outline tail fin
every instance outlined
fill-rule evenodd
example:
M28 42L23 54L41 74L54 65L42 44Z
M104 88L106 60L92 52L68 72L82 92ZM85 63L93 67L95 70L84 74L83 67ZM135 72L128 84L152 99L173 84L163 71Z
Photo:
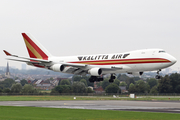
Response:
M52 56L39 42L28 33L22 33L22 35L24 39L28 52L30 57L32 58L36 58L41 59L48 60L48 58Z

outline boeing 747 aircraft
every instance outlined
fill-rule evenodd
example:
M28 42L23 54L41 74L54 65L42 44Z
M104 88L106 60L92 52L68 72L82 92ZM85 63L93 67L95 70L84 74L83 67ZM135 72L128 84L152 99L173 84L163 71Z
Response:
M29 34L27 33L22 33L23 38L25 43L30 57L23 57L11 54L5 50L4 51L6 55L12 57L7 59L11 60L25 62L29 65L33 66L47 69L52 70L57 72L68 73L78 75L83 75L90 74L91 76L89 79L90 82L98 81L102 81L103 79L103 75L107 74L111 74L111 76L109 80L109 82L113 82L115 78L115 74L118 73L126 73L134 75L141 75L146 71L157 71L156 79L160 79L159 73L162 69L166 68L175 64L177 60L174 57L167 53L162 49L145 49L122 53L105 54L85 55L72 56L62 57L57 57L52 55L34 38Z

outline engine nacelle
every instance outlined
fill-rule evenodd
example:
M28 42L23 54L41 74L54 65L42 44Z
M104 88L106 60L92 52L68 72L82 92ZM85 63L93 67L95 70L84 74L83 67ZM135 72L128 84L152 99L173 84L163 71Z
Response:
M102 70L99 68L93 68L89 70L88 73L93 76L100 76L102 74Z
M127 74L132 74L134 76L140 76L144 73L142 72L132 72Z
M55 64L51 66L50 69L56 72L62 72L64 69L65 68L64 65L60 64Z

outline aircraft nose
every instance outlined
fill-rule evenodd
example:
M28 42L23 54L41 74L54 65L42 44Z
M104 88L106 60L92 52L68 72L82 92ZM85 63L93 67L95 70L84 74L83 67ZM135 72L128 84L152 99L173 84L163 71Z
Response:
M177 60L175 57L171 56L170 60L172 64L174 64L178 61Z

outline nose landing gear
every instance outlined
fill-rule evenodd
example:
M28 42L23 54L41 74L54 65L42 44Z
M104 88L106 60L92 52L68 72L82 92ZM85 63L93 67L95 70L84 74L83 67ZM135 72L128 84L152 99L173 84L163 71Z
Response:
M157 75L155 77L156 79L160 79L161 77L159 74L159 73L161 70L161 69L157 71Z

